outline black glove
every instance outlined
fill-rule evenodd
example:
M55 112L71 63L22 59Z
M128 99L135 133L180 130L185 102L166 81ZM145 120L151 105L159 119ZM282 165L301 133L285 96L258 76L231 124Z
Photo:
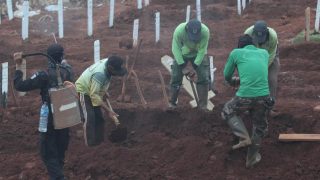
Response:
M233 87L238 87L240 84L240 78L235 76L231 78L230 85Z
M275 103L275 101L273 97L269 97L265 99L265 104L266 108L271 110L273 107Z

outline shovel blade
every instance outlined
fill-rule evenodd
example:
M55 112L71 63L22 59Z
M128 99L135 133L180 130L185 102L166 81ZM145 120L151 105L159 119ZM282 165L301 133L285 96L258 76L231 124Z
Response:
M112 130L110 136L109 134L109 139L112 143L116 143L121 142L127 139L127 128L123 127L117 127L116 129Z

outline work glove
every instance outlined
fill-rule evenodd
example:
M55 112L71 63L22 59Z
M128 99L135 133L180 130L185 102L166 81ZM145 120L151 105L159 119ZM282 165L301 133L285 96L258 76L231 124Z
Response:
M24 53L20 52L16 52L15 54L14 52L14 62L19 65L22 64L22 54Z

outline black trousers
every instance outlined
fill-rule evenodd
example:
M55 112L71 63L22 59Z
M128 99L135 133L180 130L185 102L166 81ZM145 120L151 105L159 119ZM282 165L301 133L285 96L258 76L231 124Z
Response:
M64 163L65 153L68 147L70 137L69 136L69 128L57 130L48 127L48 131L45 133L40 133L40 152L42 160L44 163L47 169L49 175L49 179L52 180L62 180L64 179L63 170Z
M83 118L84 137L85 143L88 146L96 146L100 144L104 141L104 121L102 113L101 108L100 106L92 106L92 103L90 98L88 95L80 94L80 100L81 110Z

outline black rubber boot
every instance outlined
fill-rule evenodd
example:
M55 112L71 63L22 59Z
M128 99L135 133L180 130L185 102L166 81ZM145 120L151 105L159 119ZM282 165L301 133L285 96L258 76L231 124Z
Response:
M261 143L261 137L257 136L258 135L253 135L252 140L251 138L252 143L248 148L247 156L246 161L246 167L248 168L252 167L256 164L261 161L261 156L259 152Z
M199 100L198 108L205 111L208 111L207 107L208 101L208 91L209 89L208 84L202 85L197 84L196 87Z
M177 103L178 95L180 90L179 86L178 88L172 87L170 89L170 95L169 106L168 104L170 110L171 109L175 109L177 107Z
M242 120L236 116L232 116L228 121L228 124L229 126L232 130L234 134L240 138L239 141L239 143L232 146L232 149L238 149L244 147L245 147L251 144L251 140L247 130Z

